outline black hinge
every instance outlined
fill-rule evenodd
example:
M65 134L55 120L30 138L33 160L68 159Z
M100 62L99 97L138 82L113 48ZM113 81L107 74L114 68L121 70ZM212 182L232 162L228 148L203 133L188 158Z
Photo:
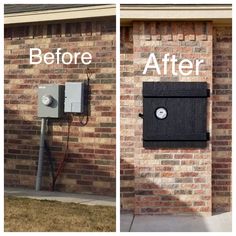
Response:
M210 89L207 89L207 97L210 97L211 91L210 93Z
M206 137L209 142L210 138L210 133L208 132L207 131L206 136Z

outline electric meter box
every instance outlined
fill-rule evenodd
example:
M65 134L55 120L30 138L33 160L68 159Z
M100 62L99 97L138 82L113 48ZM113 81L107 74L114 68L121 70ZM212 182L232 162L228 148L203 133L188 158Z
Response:
M82 82L66 82L65 85L65 99L64 108L64 112L69 113L83 113L84 111L84 102L85 88L85 84Z
M64 85L50 84L43 84L38 86L38 117L45 118L60 118L63 116L64 104Z
M209 139L209 134L207 131L207 99L210 93L206 82L143 82L143 146L146 148L203 148L207 146L207 142Z

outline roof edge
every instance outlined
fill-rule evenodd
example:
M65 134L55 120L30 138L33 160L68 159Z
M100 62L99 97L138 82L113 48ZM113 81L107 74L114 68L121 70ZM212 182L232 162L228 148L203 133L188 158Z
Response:
M38 11L26 12L7 14L4 15L4 25L15 24L30 23L37 22L54 21L63 20L80 19L85 18L102 17L111 16L115 16L116 12L116 6L111 4L112 5L103 5L91 6L80 8L70 8L62 9L50 10Z

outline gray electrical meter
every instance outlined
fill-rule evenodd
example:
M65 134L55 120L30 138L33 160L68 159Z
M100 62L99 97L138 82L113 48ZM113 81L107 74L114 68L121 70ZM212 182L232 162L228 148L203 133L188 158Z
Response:
M64 104L64 85L50 84L43 84L38 86L38 117L47 118L59 118L63 116Z
M84 104L85 86L83 82L66 82L65 85L65 95L64 112L67 113L83 113L84 111Z

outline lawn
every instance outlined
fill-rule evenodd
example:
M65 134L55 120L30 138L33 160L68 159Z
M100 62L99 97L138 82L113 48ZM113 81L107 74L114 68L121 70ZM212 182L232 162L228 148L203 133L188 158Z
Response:
M101 206L91 206L72 203L64 203L56 201L38 200L25 198L5 197L4 222L5 232L115 232L115 207Z

